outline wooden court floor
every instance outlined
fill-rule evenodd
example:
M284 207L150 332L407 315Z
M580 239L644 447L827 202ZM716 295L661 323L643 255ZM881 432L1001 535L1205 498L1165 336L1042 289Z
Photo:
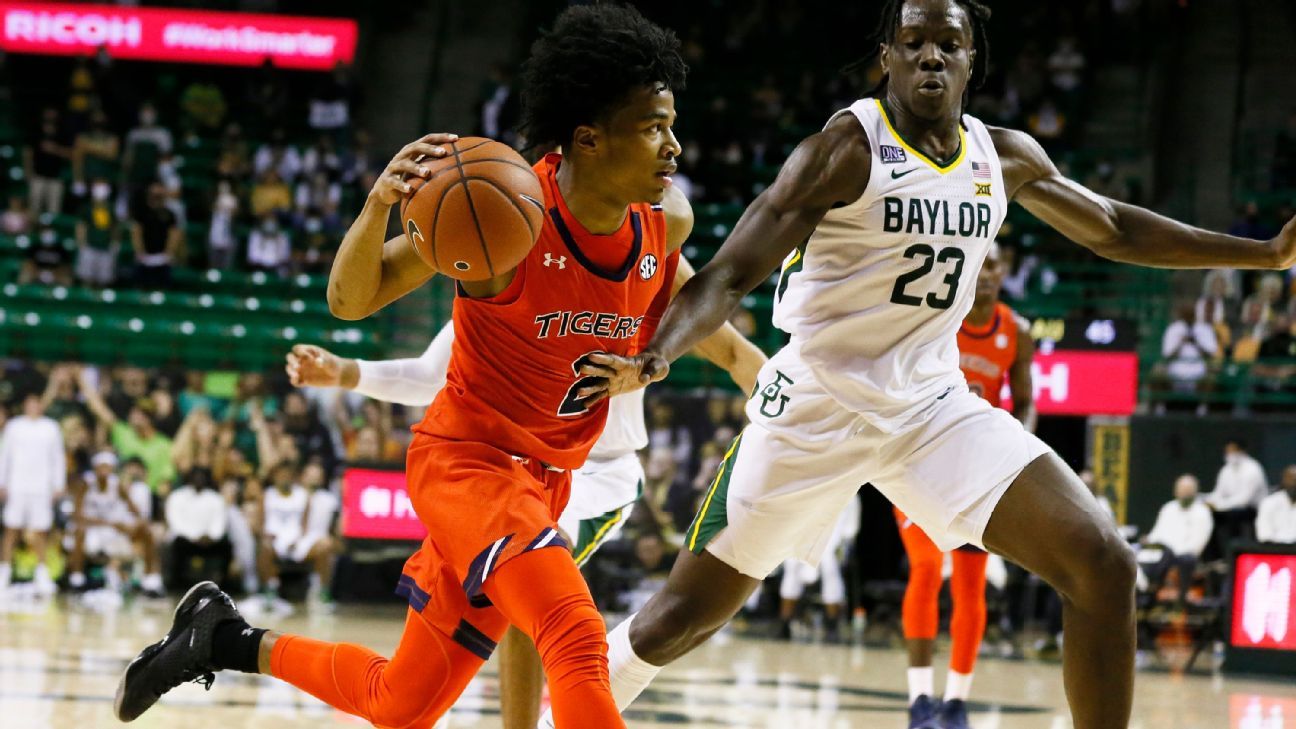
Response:
M905 728L904 656L901 650L777 643L724 633L667 671L626 715L629 727L737 727L797 729ZM119 726L111 716L111 700L121 668L142 646L160 637L169 626L171 605L164 602L129 602L118 610L93 609L60 599L52 602L0 600L0 729L76 729ZM1178 675L1164 671L1140 672L1133 729L1296 729L1296 680L1246 680L1218 675ZM269 678L220 673L211 693L194 684L179 687L131 726L143 728L209 729L362 726L360 721L332 710L306 695ZM972 718L975 729L1062 729L1069 727L1058 663L984 659L978 664ZM404 617L399 609L345 607L331 615L298 614L256 623L325 639L360 642L386 652L394 646ZM457 729L482 729L499 727L494 664L490 663L457 704L445 726Z

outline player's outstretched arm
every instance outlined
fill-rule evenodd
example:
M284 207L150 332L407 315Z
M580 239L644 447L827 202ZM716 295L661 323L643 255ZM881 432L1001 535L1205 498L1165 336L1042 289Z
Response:
M844 116L802 142L787 160L773 184L751 203L715 257L685 285L667 309L657 333L642 354L630 359L603 354L591 356L592 366L582 369L582 374L606 378L606 392L615 395L664 378L672 362L722 326L747 294L774 271L791 250L807 239L831 207L853 202L862 194L868 182L871 154L866 135L854 116Z
M1296 221L1289 222L1276 239L1259 241L1212 232L1181 223L1136 206L1123 203L1101 196L1062 175L1035 139L1020 131L990 127L990 133L1002 164L1005 183L1010 198L1073 241L1110 260L1154 267L1175 268L1287 268L1296 263Z
M404 234L384 242L391 208L412 188L404 179L406 174L429 175L428 168L417 161L423 157L442 157L448 152L442 145L458 139L454 134L429 134L403 147L389 163L375 183L361 211L344 237L333 263L327 290L330 311L339 319L358 320L368 316L427 281L435 273L419 257Z
M742 391L750 393L754 388L760 370L766 362L766 356L757 346L748 340L730 323L726 322L721 328L702 340L692 352L725 370ZM672 299L696 273L691 264L681 256L672 285Z
M367 361L341 357L317 345L296 344L286 357L285 370L294 386L337 387L354 391L377 400L413 406L425 406L432 402L445 384L453 339L453 326L448 322L419 357L374 361Z

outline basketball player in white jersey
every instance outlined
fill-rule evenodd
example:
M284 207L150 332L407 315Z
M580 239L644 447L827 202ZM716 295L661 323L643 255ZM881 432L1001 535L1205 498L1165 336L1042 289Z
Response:
M582 374L606 378L594 387L613 395L665 376L670 362L726 319L743 298L784 261L774 320L792 339L763 369L747 412L752 421L727 456L666 585L640 612L609 633L611 684L619 706L630 703L659 669L706 640L735 613L758 582L787 557L817 560L838 513L862 481L871 481L945 550L969 543L1003 555L1044 578L1064 596L1066 643L1064 680L1075 729L1124 729L1130 719L1135 647L1134 556L1073 471L1010 415L970 392L960 371L956 332L973 302L976 275L1012 200L1076 242L1109 260L1173 268L1287 268L1296 262L1296 223L1289 223L1274 241L1248 240L1201 230L1101 196L1063 177L1033 137L1018 131L989 127L962 112L969 82L984 77L988 9L975 0L892 0L884 3L879 50L884 79L875 93L832 116L823 130L800 143L773 184L753 202L715 258L680 292L646 350L631 359L598 354Z
M77 589L85 586L84 567L87 556L106 560L108 564L104 571L105 586L110 593L120 593L122 588L122 564L134 556L131 534L135 525L123 518L134 511L116 471L118 461L112 450L105 449L96 453L91 460L92 469L83 475L85 490L76 497L72 531L64 541L69 548L68 565L70 586Z
M251 601L257 610L269 608L283 612L291 611L291 607L278 595L280 562L308 564L311 570L308 603L314 606L327 600L325 590L330 580L334 555L333 541L329 536L334 515L338 506L336 498L323 487L323 474L319 464L309 463L299 472L291 462L280 462L271 471L271 487L266 490L263 499L263 521L258 556L258 575L264 590L262 601Z
M584 565L601 545L617 537L641 493L645 476L637 452L649 444L643 409L643 389L611 400L607 423L584 465L573 473L572 497L557 523L568 535L578 567ZM382 361L369 361L341 358L315 345L296 345L287 357L286 369L294 386L341 387L380 400L413 406L427 406L445 384L454 334L452 324L447 322L420 357ZM505 729L529 729L536 724L544 678L539 656L524 634L511 627L500 645L501 712ZM696 353L726 370L738 386L749 393L766 357L729 324L697 345ZM677 291L694 271L681 256L672 292Z

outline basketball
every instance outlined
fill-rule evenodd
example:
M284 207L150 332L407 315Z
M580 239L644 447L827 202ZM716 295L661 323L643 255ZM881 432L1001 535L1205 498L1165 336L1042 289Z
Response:
M436 271L459 280L474 281L490 279L512 269L523 260L539 237L544 216L543 194L539 180L521 155L507 145L481 137L464 137L447 145L453 152L440 159L420 161L431 170L426 178L412 175L406 178L413 188L401 204L402 227L421 258Z

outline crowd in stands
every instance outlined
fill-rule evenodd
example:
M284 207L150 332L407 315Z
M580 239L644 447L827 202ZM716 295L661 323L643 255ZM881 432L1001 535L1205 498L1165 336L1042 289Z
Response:
M1189 395L1201 395L1216 390L1220 374L1231 364L1247 367L1252 377L1252 390L1262 398L1252 409L1267 409L1263 396L1296 394L1296 292L1296 275L1292 272L1262 272L1215 269L1203 275L1201 295L1195 300L1185 299L1176 306L1174 319L1163 332L1161 346L1162 362L1157 372L1165 389ZM1275 235L1281 223L1291 219L1296 210L1285 204L1265 217L1253 201L1244 205L1229 232L1235 235L1264 240Z
M311 604L327 604L332 565L337 555L338 476L341 462L401 465L409 434L403 409L330 391L300 391L251 373L149 371L132 367L109 369L65 363L46 367L10 360L0 381L4 405L0 410L0 497L4 502L4 536L0 558L0 591L12 581L15 551L23 534L25 550L15 564L37 593L52 594L57 579L74 592L101 586L118 597L136 584L147 596L212 577L252 595L264 591L264 605L283 608L278 575L282 565L298 566L307 577Z
M78 58L60 95L30 92L26 100L42 111L18 122L31 124L21 147L21 177L0 188L6 198L0 232L26 251L18 281L102 287L119 283L152 289L167 288L175 266L260 271L275 274L327 272L336 245L383 161L371 154L367 135L351 122L359 94L347 65L302 83L269 65L257 71L232 72L219 83L192 82L174 96L141 97L120 91L125 86L145 87L139 69L125 70L102 53L94 59Z
M875 5L814 2L788 4L752 3L739 9L682 2L663 2L653 8L652 18L677 31L690 71L687 88L675 96L679 114L675 129L683 148L680 170L674 177L677 186L696 203L744 205L768 183L797 142L822 127L830 114L847 106L877 84L882 73L876 61L843 68L842 49L857 49L861 60L873 48L870 35L877 21ZM1105 42L1104 37L1082 37L1076 29L1092 27L1081 21L1090 15L1122 16L1132 11L1107 7L1059 9L1034 3L997 3L995 13L1011 14L1013 22L990 25L993 55L985 85L970 96L968 111L989 123L1028 129L1054 153L1073 149L1080 140L1089 77L1086 48ZM517 100L507 68L496 68L480 95L480 132L510 139L510 123L516 119ZM1128 194L1109 161L1092 169L1095 180L1124 200ZM551 7L537 2L529 28L547 23ZM794 53L779 53L789 38L816 38L819 42L799 45Z
M1173 484L1173 499L1162 506L1152 529L1139 541L1145 548L1140 552L1139 559L1150 583L1150 593L1157 593L1172 572L1177 576L1177 600L1179 604L1187 603L1189 591L1201 577L1201 565L1225 559L1233 545L1240 543L1296 544L1296 463L1287 465L1273 489L1261 464L1247 452L1245 443L1231 440L1224 448L1224 464L1215 476L1212 491L1201 495L1198 476L1183 473ZM1211 593L1211 584L1207 582L1206 592Z

